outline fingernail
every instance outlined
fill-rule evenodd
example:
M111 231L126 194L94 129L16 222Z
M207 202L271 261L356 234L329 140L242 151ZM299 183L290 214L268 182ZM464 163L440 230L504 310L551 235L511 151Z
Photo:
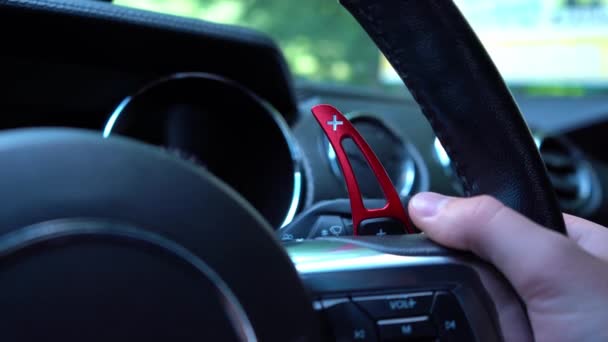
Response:
M418 194L412 198L410 202L410 207L415 211L411 214L421 217L431 217L436 215L442 206L448 199L448 197L436 193L428 192Z

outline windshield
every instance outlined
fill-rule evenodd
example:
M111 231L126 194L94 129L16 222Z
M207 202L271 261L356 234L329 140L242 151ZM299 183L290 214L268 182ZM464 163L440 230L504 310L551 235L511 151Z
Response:
M530 94L578 95L608 91L608 0L456 0L457 4L470 22L507 82L512 89ZM114 0L117 4L141 8L160 12L249 27L266 33L276 40L281 47L291 69L297 78L309 81L390 88L401 84L397 76L369 38L350 15L336 1L318 0L294 1L276 0Z

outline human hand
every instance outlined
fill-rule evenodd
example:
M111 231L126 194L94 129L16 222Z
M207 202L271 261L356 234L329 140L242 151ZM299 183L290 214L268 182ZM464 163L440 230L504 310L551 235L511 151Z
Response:
M480 196L469 198L459 198L443 196L435 193L421 193L412 198L409 204L409 213L415 225L437 243L457 249L470 251L494 265L509 281L525 304L535 341L608 341L608 330L605 325L608 320L608 228L571 215L563 215L567 226L568 237L547 229L535 223L489 196ZM522 332L522 328L513 315L513 310L497 305L499 320L506 341L519 341L532 338Z

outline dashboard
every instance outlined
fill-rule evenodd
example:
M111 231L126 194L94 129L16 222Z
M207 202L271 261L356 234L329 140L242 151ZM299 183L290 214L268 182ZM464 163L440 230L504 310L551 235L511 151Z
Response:
M602 125L606 117L601 98L534 98L515 94L516 99L529 125L549 174L563 211L604 222L605 203L602 199L605 187L605 174L602 153L593 147L598 140ZM449 158L414 101L405 89L402 97L392 97L368 90L343 89L318 86L310 86L303 92L305 100L301 102L301 112L306 114L307 108L316 103L331 103L347 112L354 113L359 118L363 116L377 119L396 131L400 141L411 149L405 153L415 166L413 172L414 186L410 188L409 195L419 191L433 191L457 196L463 195L461 185L454 177ZM310 152L308 159L315 170L327 170L331 162L331 153L325 154L315 151L313 138L316 124L304 115L294 128L295 134ZM316 177L321 191L316 194L318 200L326 199L339 192L343 189L342 180L326 171ZM390 159L381 157L382 163L390 165ZM368 138L363 130L362 135Z
M295 82L274 42L256 32L128 9L120 9L120 18L132 13L141 26L117 17L115 5L93 2L85 8L99 13L95 20L85 22L77 18L78 6L54 16L42 11L27 12L38 19L31 24L40 28L27 45L24 40L8 39L0 57L0 68L4 81L0 99L3 110L0 128L55 126L84 128L97 131L102 137L121 135L155 145L210 171L240 193L276 228L287 225L300 213L322 201L348 197L335 155L310 112L312 105L330 103L345 113L374 149L403 199L421 191L434 191L454 195L462 195L459 183L453 175L449 158L405 86L401 95L389 95L377 90L336 85ZM598 146L608 114L608 102L603 98L528 97L515 93L516 98L532 130L563 210L604 224L608 223L608 203L605 199L608 183L607 155ZM373 199L382 195L365 162L354 148L345 147L365 197ZM25 15L24 8L16 4L14 10L0 12L0 27L6 29L21 25L18 15ZM43 24L62 19L62 26L41 30ZM86 38L67 33L75 28L88 32ZM218 38L218 32L234 36L234 40ZM94 29L96 21L115 23ZM145 44L151 35L156 38L156 44ZM240 60L239 55L248 55L247 61ZM170 52L167 57L160 57L161 52ZM144 24L155 20L161 24Z
M229 184L249 201L276 228L288 225L298 213L322 201L348 197L341 172L332 149L310 112L312 105L329 103L341 109L361 132L383 163L403 200L419 191L434 191L454 195L462 195L460 185L452 173L450 160L414 101L404 89L403 96L388 96L365 89L349 89L338 86L302 83L295 86L298 110L293 117L284 114L246 85L220 74L188 71L157 77L149 77L135 86L127 87L131 78L108 79L112 74L101 68L86 69L86 77L79 78L83 70L65 66L61 77L70 79L58 88L43 84L49 81L47 73L30 75L28 91L13 88L4 104L5 114L0 122L3 129L38 126L63 126L93 129L106 138L115 135L127 136L159 147L211 172ZM606 187L606 164L583 132L596 129L603 121L601 115L578 115L587 106L593 111L596 99L524 99L519 101L537 141L541 155L545 161L563 210L601 222L606 222L604 191ZM345 146L364 195L368 198L381 198L382 194L358 149ZM564 110L563 102L577 101L579 106L571 108L574 114L556 113L548 115L546 111ZM49 96L53 93L70 94L67 99ZM101 83L115 90L109 93L99 89ZM14 106L7 99L24 101ZM585 138L585 144L577 142L581 136ZM10 64L12 70L20 64ZM22 68L33 66L25 63Z

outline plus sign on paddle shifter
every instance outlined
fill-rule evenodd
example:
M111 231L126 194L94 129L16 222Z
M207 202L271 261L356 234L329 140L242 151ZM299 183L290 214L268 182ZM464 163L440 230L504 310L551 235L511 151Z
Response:
M339 125L343 125L343 121L341 121L337 120L337 115L333 115L333 119L331 121L327 121L327 125L333 126L333 131L337 131L337 128Z

